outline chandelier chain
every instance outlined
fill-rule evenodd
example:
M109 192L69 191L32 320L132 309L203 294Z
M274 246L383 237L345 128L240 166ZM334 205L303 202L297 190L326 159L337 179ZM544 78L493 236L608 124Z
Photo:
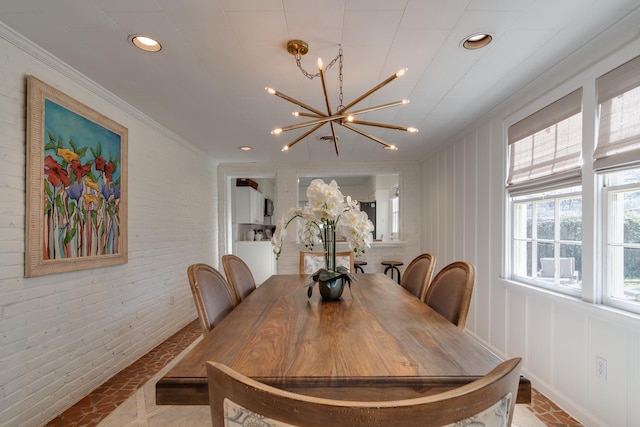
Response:
M310 79L313 79L320 76L320 73L311 74L302 67L301 60L302 56L298 53L294 54L296 64L304 76ZM336 62L339 58L342 64L342 49L340 49L339 53L325 68L325 70L329 70Z
M337 108L338 112L344 108L343 99L343 52L341 48L339 49L339 53L338 55L340 60L339 63L339 105Z

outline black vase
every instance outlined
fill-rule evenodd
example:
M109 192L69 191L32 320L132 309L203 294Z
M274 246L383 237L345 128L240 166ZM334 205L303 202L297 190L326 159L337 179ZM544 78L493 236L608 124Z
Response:
M344 289L344 285L345 281L342 277L338 277L325 282L320 280L318 283L319 289L322 299L326 301L334 301L340 299Z

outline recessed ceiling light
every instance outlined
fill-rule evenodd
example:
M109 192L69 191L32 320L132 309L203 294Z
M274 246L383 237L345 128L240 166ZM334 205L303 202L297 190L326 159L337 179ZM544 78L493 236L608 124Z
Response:
M241 150L244 151L251 151L253 148L249 146L242 146L238 148Z
M149 37L140 35L130 35L128 39L135 46L142 50L150 52L156 52L161 51L162 47L159 42Z
M461 46L468 50L472 50L481 48L487 46L492 40L492 36L487 33L478 33L467 37L461 42Z

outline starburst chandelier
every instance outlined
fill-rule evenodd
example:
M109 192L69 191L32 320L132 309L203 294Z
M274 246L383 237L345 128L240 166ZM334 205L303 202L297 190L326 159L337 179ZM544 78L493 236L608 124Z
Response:
M294 112L293 115L297 117L309 117L311 120L271 130L271 134L277 135L290 130L308 127L312 127L283 147L281 151L286 151L298 142L311 134L327 123L330 125L332 136L327 138L333 142L336 154L339 157L338 138L335 131L335 124L339 125L378 143L388 150L397 150L396 146L364 131L352 125L362 125L404 131L413 133L418 132L417 128L359 120L357 120L356 116L370 112L409 103L407 99L357 110L350 110L357 104L405 73L407 68L402 69L346 105L343 105L343 91L342 87L343 79L343 53L341 48L337 56L324 69L322 60L318 58L318 73L312 74L306 71L301 64L301 57L308 52L308 44L301 40L290 40L287 45L288 52L294 56L297 65L303 74L310 79L317 77L321 79L326 108L326 113L319 110L269 87L265 88L267 92L286 100L309 112ZM337 61L339 65L339 104L334 112L330 105L324 72L333 66Z

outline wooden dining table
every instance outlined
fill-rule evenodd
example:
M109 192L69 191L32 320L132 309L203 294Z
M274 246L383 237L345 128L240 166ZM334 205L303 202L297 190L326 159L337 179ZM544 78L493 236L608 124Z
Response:
M227 317L208 333L171 369L156 383L156 404L209 404L206 361L218 361L258 381L284 389L314 396L351 400L390 400L436 393L460 386L481 377L503 361L467 333L456 327L387 276L380 274L358 274L350 289L346 288L340 300L328 302L321 299L316 285L313 296L308 298L306 285L312 282L309 275L274 275L242 301ZM518 403L531 403L531 383L522 376L517 397Z

